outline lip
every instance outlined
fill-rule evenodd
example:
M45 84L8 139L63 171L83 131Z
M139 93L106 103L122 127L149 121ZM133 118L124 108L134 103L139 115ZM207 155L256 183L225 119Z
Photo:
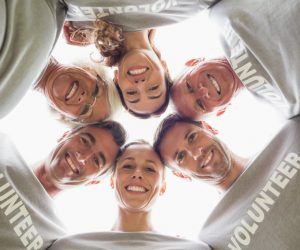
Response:
M65 101L69 101L71 99L75 96L77 91L78 91L79 87L79 82L77 81L73 81L67 90L66 94L65 95Z
M144 186L140 184L129 184L124 187L126 191L130 193L141 194L147 193L150 190Z
M72 157L72 156L68 151L65 155L65 159L67 164L73 173L79 175L80 173L81 168L82 170L82 166L76 161L75 157Z
M207 78L209 79L209 82L213 87L216 91L218 95L221 95L221 87L219 83L216 78L212 75L211 74L207 74Z
M209 166L214 156L214 154L213 150L209 150L207 154L206 152L206 154L200 165L202 169L203 169Z
M145 74L149 69L149 67L145 66L132 66L134 67L130 67L127 71L127 74L131 76L139 76Z

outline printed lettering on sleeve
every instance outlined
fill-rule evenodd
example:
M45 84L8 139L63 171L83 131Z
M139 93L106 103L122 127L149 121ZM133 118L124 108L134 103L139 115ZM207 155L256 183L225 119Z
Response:
M34 225L31 217L27 209L14 188L12 188L10 184L5 177L4 174L0 173L0 207L2 216L6 217L14 232L20 240L21 242L27 250L36 250L40 249L43 245L43 240L41 236Z
M279 165L273 172L271 176L265 185L256 197L247 211L245 216L240 222L238 226L233 229L232 236L229 243L227 245L228 249L235 250L241 250L244 246L248 246L251 244L251 240L253 236L258 230L260 225L265 219L278 198L289 183L292 178L295 177L300 168L300 155L292 152L287 154L283 161L281 161Z

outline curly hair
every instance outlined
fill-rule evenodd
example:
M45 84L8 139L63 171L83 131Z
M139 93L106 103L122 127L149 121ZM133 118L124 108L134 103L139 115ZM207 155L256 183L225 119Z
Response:
M124 51L124 39L122 29L105 21L99 19L94 22L95 29L93 34L94 42L96 47L104 58L104 63L108 66L113 66L117 64L123 55Z
M124 54L124 41L123 32L121 28L108 22L101 19L97 19L97 20L93 22L92 21L93 25L89 24L84 25L75 28L77 29L70 35L73 40L80 40L80 43L83 45L95 44L95 46L103 58L104 65L111 67L116 65Z

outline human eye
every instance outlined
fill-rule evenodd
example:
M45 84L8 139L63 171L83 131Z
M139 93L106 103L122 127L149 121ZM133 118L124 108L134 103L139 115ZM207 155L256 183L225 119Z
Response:
M82 106L80 110L80 116L85 115L90 111L91 105L90 104L86 104Z
M89 137L85 135L80 135L80 142L85 145L88 146L92 144L92 143Z
M99 92L99 87L97 82L95 85L95 89L93 91L91 95L93 96L91 97L97 97L97 96Z
M157 171L152 167L145 167L145 171L147 172L154 173Z
M137 94L137 91L133 90L129 90L131 91L127 91L126 94L132 96Z
M180 151L176 156L176 161L178 165L182 163L184 161L186 154L186 152L184 151Z
M96 157L93 157L93 161L97 168L100 169L100 159L99 161L98 157L94 156Z
M194 91L189 81L187 79L186 81L186 87L188 91L188 93L193 93Z
M196 140L197 136L197 133L195 132L193 132L189 134L187 138L188 142L188 143L192 143Z
M154 91L159 88L159 85L154 85L149 87L149 91Z
M130 164L125 164L121 167L126 170L130 170L134 168L134 166Z

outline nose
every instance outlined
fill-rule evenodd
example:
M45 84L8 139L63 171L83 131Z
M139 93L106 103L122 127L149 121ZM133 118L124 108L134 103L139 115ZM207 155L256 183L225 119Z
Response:
M200 157L201 156L203 152L203 148L202 147L198 147L196 146L194 147L189 150L188 151L189 155L195 160L197 160L199 156Z
M146 80L146 75L142 75L138 76L134 76L132 77L132 81L136 84L144 83Z
M132 175L132 179L139 179L139 180L143 179L142 171L139 169L135 169L134 173Z
M196 94L195 92L197 98L200 97L207 96L208 94L208 89L205 87L200 83L197 85L197 89Z
M93 154L94 153L90 150L84 150L86 151L81 151L75 152L75 156L77 161L83 164L85 164L88 160Z
M75 101L77 101L78 104L83 103L91 104L94 103L95 100L92 96L87 94L86 91L82 90L79 94Z

